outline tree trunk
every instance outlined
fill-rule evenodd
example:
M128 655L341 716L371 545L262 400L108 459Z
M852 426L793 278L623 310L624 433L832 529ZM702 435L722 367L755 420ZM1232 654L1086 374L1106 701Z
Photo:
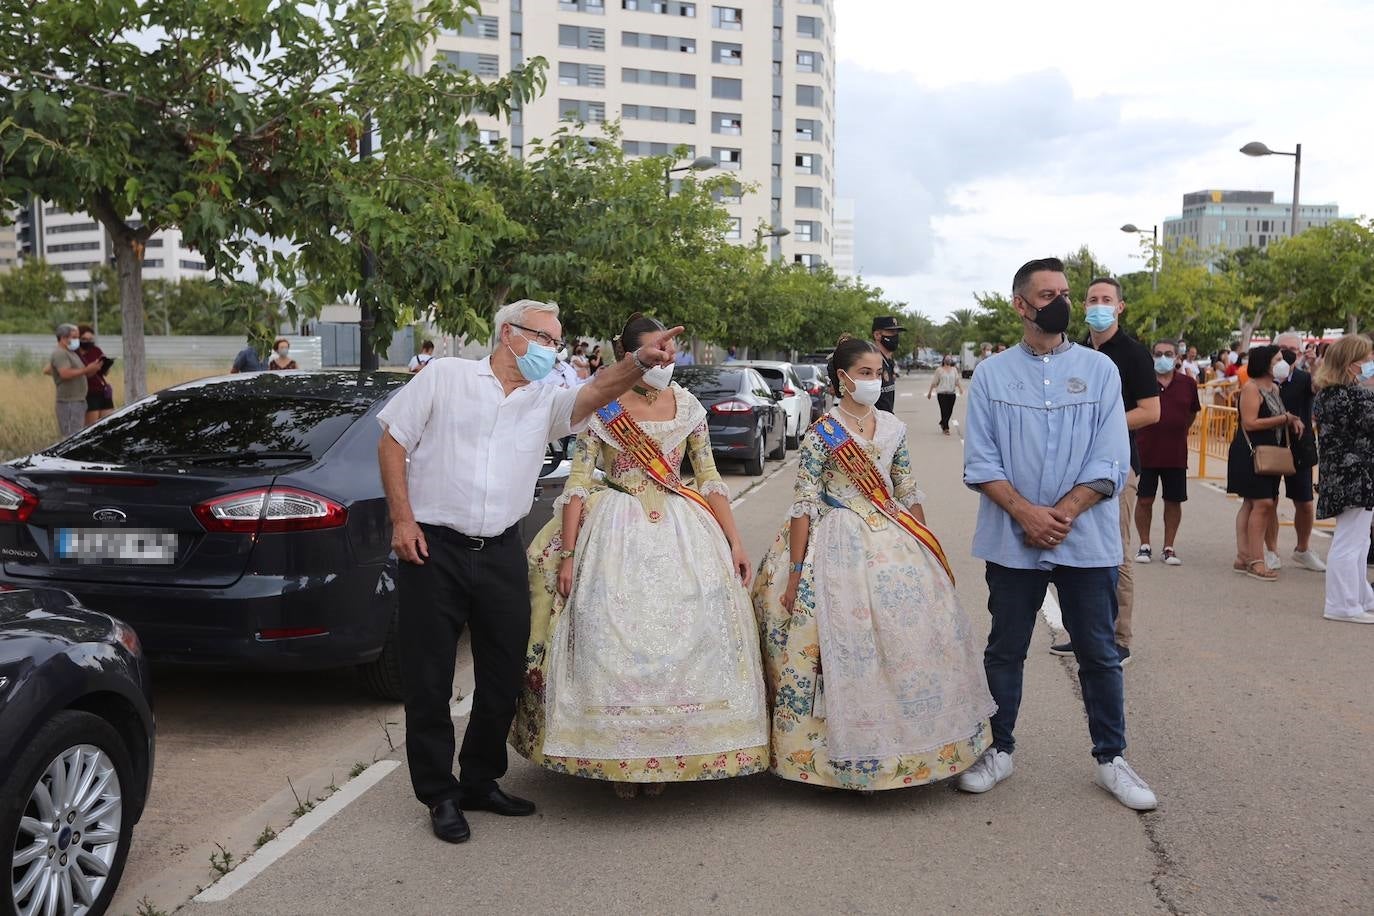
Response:
M141 277L145 245L143 240L132 234L115 235L111 233L121 298L124 384L125 404L131 403L147 395L144 317L144 298Z
M1357 314L1352 311L1347 314L1347 327L1346 332L1352 335L1358 333L1359 329L1359 319Z
M1243 352L1248 349L1255 330L1263 320L1267 311L1267 306L1259 306L1251 317L1241 322L1240 330L1240 342Z

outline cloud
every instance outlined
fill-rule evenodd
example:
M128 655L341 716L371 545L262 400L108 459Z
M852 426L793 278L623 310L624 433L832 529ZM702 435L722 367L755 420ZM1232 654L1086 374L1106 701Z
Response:
M1067 77L1056 69L1004 77L988 83L925 87L909 74L874 71L852 63L841 63L838 77L839 195L854 198L860 231L856 234L856 262L865 274L886 277L910 276L933 269L942 219L978 216L978 210L1006 205L963 191L1008 180L1054 197L1129 193L1152 175L1219 141L1235 126L1216 119L1203 124L1179 118L1127 118L1125 99L1116 96L1076 97ZM998 247L1029 242L1003 234L992 241ZM1021 213L1016 221L1035 224L1034 214Z

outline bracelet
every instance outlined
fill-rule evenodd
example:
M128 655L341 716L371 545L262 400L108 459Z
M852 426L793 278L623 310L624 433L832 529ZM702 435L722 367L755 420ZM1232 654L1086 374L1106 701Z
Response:
M650 370L652 367L642 361L638 354L638 350L630 352L631 357L637 370L642 374Z
M799 574L804 571L805 563L802 562L790 564L790 572Z
M575 557L575 550L571 549L559 551L557 555L561 559L569 559Z

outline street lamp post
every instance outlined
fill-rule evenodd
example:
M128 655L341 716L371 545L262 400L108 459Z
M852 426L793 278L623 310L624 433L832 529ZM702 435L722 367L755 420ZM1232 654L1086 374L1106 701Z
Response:
M664 183L665 197L671 197L671 177L674 173L691 170L702 171L717 167L718 163L712 158L708 156L699 156L688 165L682 166L666 166Z
M1260 157L1272 155L1289 156L1294 158L1294 170L1293 193L1290 216L1290 237L1297 236L1298 230L1299 196L1300 184L1301 144L1296 144L1295 152L1288 152L1272 150L1264 142L1253 141L1240 148L1240 152L1246 155L1254 157Z
M1152 291L1158 291L1158 240L1157 231L1159 226L1155 223L1150 233L1152 237L1151 259L1152 281ZM1121 228L1122 232L1144 234L1144 230L1138 228L1134 223L1126 223Z
M755 247L759 248L763 248L763 238L769 238L778 240L790 234L790 229L784 228L767 226L761 223L755 228ZM770 249L769 256L769 260L772 261L772 253Z

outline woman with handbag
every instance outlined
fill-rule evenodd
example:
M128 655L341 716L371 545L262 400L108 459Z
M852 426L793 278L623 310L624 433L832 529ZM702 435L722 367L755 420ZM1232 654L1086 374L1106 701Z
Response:
M1276 511L1280 478L1296 472L1288 437L1300 438L1304 429L1301 420L1285 410L1274 376L1275 366L1282 363L1284 374L1289 369L1276 346L1260 346L1249 349L1249 379L1240 390L1237 427L1228 455L1227 492L1239 495L1244 500L1236 518L1237 555L1232 571L1266 582L1276 581L1279 574L1264 561L1264 536L1271 517Z
M1374 624L1374 591L1367 580L1366 557L1369 550L1371 521L1374 517L1374 431L1374 390L1361 383L1374 379L1374 355L1369 337L1352 333L1331 344L1316 375L1317 394L1313 414L1322 431L1319 466L1321 486L1316 516L1337 519L1326 567L1324 618L1335 621Z

